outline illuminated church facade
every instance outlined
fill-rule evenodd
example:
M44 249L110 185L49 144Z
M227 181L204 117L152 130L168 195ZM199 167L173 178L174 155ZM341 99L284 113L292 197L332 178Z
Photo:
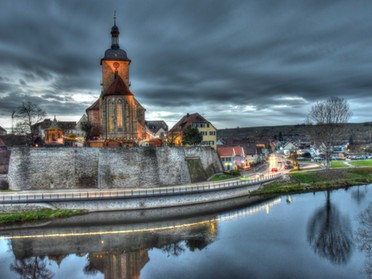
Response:
M129 68L131 61L127 56L127 52L120 48L119 43L119 29L116 25L116 19L114 16L114 24L111 30L111 48L107 49L100 63L102 68L102 88L100 96L97 101L86 110L88 119L92 126L92 134L95 138L103 140L106 142L119 142L124 144L131 143L137 143L146 138L145 119L145 110L142 106L136 99L130 89L129 74Z

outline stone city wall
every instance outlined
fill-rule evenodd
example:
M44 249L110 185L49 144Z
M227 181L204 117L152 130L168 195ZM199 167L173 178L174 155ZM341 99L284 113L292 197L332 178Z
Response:
M11 154L8 173L9 189L14 190L61 189L75 189L98 188L104 189L121 188L148 187L185 184L200 181L215 173L224 171L216 151L208 148L143 147L137 148L116 147L112 148L39 148L17 147L11 149ZM197 163L190 164L190 160Z

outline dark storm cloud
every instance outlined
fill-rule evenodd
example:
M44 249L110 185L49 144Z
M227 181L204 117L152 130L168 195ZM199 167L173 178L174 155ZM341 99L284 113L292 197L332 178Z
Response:
M165 115L164 120L177 121L178 117L190 112L203 113L208 120L218 123L219 128L241 126L296 124L303 122L309 107L317 101L333 96L340 96L350 100L355 119L359 121L371 121L372 114L361 110L371 99L372 47L372 19L370 15L372 3L365 1L310 1L300 0L286 1L180 0L176 2L169 0L118 1L85 0L79 1L21 0L17 1L5 0L0 3L0 108L2 113L12 111L9 107L29 98L48 108L51 114L82 115L90 101L79 103L72 97L76 94L90 96L94 100L100 93L101 70L99 63L106 49L110 47L110 33L113 11L117 11L117 23L120 29L120 45L132 60L131 67L132 90L137 98L147 109L147 115Z

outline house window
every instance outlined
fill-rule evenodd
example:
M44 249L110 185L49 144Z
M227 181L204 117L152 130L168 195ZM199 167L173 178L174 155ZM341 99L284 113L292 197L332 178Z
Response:
M216 135L216 132L215 131L211 131L210 130L209 135Z

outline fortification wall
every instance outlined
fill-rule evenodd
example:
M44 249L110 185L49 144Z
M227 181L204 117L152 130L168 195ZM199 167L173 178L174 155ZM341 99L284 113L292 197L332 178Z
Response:
M105 148L38 148L19 147L11 149L11 154L8 173L9 189L14 190L59 189L73 189L96 188L104 189L119 188L147 187L185 184L193 182L191 177L205 177L205 173L209 176L223 170L216 151L208 148L176 148L166 147L156 148L152 147L130 148L123 147ZM194 160L200 160L202 167L189 169L187 162L190 158Z

